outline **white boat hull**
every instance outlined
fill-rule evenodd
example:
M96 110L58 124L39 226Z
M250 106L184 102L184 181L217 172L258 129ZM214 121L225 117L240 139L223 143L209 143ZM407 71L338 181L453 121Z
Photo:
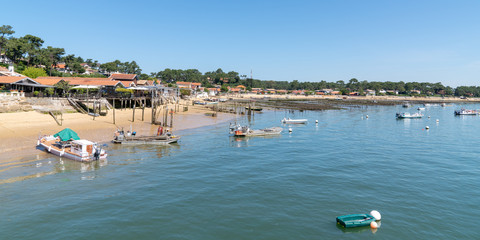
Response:
M89 162L100 159L106 159L108 154L106 154L102 149L101 152L102 152L96 160L93 155L94 154L91 154L86 156L82 156L75 154L67 152L69 151L61 150L48 144L47 143L49 142L43 141L40 139L37 145L42 146L45 150L46 151L54 155L58 156L63 157L77 161L84 162Z
M306 119L288 119L284 118L282 121L282 123L287 124L305 124L309 121Z

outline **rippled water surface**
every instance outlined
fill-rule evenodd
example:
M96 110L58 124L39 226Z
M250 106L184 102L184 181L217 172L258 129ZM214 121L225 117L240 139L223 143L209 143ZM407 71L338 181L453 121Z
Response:
M453 111L462 107L479 109L480 105L454 105L446 107L432 106L426 108L424 119L396 120L395 113L401 111L416 111L398 106L353 108L349 110L313 112L296 112L272 111L237 120L254 128L281 126L286 130L278 137L236 139L228 136L228 123L182 132L181 143L168 147L148 146L126 147L108 144L109 160L88 164L82 164L41 152L37 155L20 159L0 165L0 232L3 239L371 239L478 239L477 223L480 215L480 152L479 147L480 117L473 116L455 117ZM381 226L376 232L367 227L346 230L336 225L335 216L354 213L367 213L375 208L382 214ZM308 125L281 125L280 120L286 116L309 119Z

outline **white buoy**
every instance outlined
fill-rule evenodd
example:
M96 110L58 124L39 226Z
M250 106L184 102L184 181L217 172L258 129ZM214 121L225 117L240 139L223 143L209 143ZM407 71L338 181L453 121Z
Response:
M378 224L374 221L370 223L371 228L373 229L377 229L378 228Z
M292 132L292 128L289 128L288 131L291 132Z
M429 115L428 118L431 118Z
M427 126L424 128L428 130L429 128L429 126Z
M436 122L439 122L439 119L436 119Z
M315 123L318 123L318 120L315 120Z
M366 114L366 118L369 118L368 114L367 116Z
M370 215L372 215L377 221L381 220L381 215L378 211L374 210L373 209L370 213Z

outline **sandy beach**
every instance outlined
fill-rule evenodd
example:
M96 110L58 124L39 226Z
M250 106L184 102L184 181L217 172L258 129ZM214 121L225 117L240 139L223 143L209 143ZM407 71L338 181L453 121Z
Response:
M36 146L37 140L40 135L49 135L54 134L66 128L70 128L76 132L82 139L86 139L97 142L107 142L111 141L114 132L118 129L131 130L136 131L138 135L148 135L156 133L158 126L151 124L151 108L146 108L144 112L143 121L142 120L142 110L137 109L135 112L135 118L132 122L132 109L115 110L115 124L113 124L113 113L111 109L106 116L95 117L79 113L63 113L63 119L62 126L59 126L52 117L52 116L35 111L24 112L4 113L0 113L0 153L2 153L0 160L8 159L22 155L27 155L37 151ZM174 118L172 132L175 133L181 130L196 128L228 121L235 118L235 114L219 113L217 117L206 116L206 113L211 113L211 111L202 106L189 106L188 112L181 110L174 114Z

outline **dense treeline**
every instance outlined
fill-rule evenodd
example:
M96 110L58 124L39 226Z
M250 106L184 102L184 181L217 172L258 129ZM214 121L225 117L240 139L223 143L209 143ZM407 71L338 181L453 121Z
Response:
M65 49L49 46L43 47L44 40L36 36L28 34L22 37L12 37L15 32L10 25L0 26L0 53L4 54L9 59L16 65L16 70L22 72L29 67L43 68L46 73L51 76L73 76L86 73L86 68L80 64L86 63L90 69L96 70L95 72L107 73L116 72L137 74L141 74L141 70L135 61L129 62L122 62L118 60L101 64L99 64L97 60L89 59L84 60L81 56L76 57L74 54L66 54ZM68 73L56 71L56 68L59 67L59 63L64 63ZM105 77L104 74L94 73L87 75L81 75L84 77Z
M128 62L114 61L100 64L97 60L89 59L85 60L81 57L73 54L66 54L64 49L50 46L43 47L44 39L28 34L22 37L15 38L13 28L8 25L2 25L0 29L0 52L15 63L19 72L25 71L35 76L47 75L54 76L76 76L85 72L85 67L80 64L86 63L92 69L100 73L91 73L86 77L102 77L115 72L137 74L140 79L157 79L167 83L174 83L180 81L199 82L206 87L212 87L216 85L229 86L245 85L248 89L254 88L294 90L303 90L312 91L324 89L331 89L338 90L345 94L353 91L363 95L366 90L375 90L378 94L379 90L395 91L401 94L411 94L417 90L423 95L440 95L471 96L480 97L480 87L470 86L461 86L454 89L448 86L444 86L439 82L435 83L415 82L376 82L360 81L354 78L346 82L341 80L336 82L299 82L298 80L288 81L259 80L250 78L235 71L225 72L220 68L215 71L202 73L196 69L190 69L184 70L167 68L162 71L145 74L135 61ZM56 66L63 62L70 73L64 73L56 71ZM45 73L39 71L33 67L41 68Z

